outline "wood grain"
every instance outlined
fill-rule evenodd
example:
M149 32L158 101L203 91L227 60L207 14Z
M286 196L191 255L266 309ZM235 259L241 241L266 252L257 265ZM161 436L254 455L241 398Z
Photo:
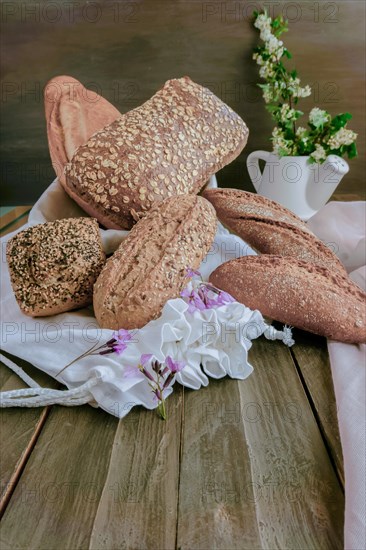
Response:
M30 455L48 414L48 408L11 408L9 409L0 409L0 438L1 458L0 481L0 517L5 509L13 491L22 473L24 467ZM59 386L55 380L21 359L5 354L42 386L53 388ZM6 366L0 363L0 391L5 391L28 387L23 381Z
M87 548L94 516L104 484L118 420L107 413L88 406L69 408L54 406L11 499L11 505L7 507L0 528L1 548L35 548L42 550L72 548Z
M337 409L327 346L325 338L315 336L305 332L296 330L296 345L290 349L296 361L301 372L301 376L309 394L309 398L311 401L323 436L328 446L330 454L335 465L338 475L344 487L344 479L343 460L341 443L338 424Z
M288 548L295 549L314 548L331 549L342 548L343 511L344 497L321 437L314 417L288 351L282 344L259 340L254 343L249 357L256 370L246 381L222 381L212 384L198 395L187 393L182 457L178 529L178 548Z
M94 550L117 548L146 549L158 548L175 549L177 514L179 471L179 460L182 414L182 400L183 390L177 385L174 393L167 401L168 419L165 423L153 411L139 410L132 410L126 418L120 421L114 437L112 452L108 473L95 518L89 547Z
M54 407L13 495L11 503L4 516L0 532L3 548L71 549L96 548L174 548L178 489L180 425L181 419L181 393L180 389L167 401L169 420L165 423L151 411L133 410L126 419L121 421L102 411L86 406L73 409ZM31 505L32 511L29 522L23 520L21 531L16 527L20 517L26 518Z

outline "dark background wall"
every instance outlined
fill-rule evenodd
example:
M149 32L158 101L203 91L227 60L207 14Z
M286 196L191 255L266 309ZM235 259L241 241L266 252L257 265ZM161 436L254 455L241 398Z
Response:
M350 127L358 133L359 158L350 162L351 169L338 188L341 192L364 194L365 154L365 97L364 80L365 58L365 0L279 2L233 1L162 0L108 1L60 0L40 2L9 0L1 3L2 39L1 121L2 153L2 205L33 203L54 177L48 153L42 94L44 86L51 77L61 74L74 76L87 86L99 92L123 113L145 101L169 78L188 75L194 80L209 87L241 115L251 130L247 147L238 159L219 173L219 184L253 190L244 165L249 152L258 149L271 150L269 138L273 125L256 84L259 80L257 67L251 58L253 48L258 42L258 34L251 26L253 10L265 4L273 16L282 13L290 20L290 30L284 37L285 44L294 55L293 64L298 69L303 85L310 83L314 93L298 105L307 113L314 104L335 114L348 110L354 115Z

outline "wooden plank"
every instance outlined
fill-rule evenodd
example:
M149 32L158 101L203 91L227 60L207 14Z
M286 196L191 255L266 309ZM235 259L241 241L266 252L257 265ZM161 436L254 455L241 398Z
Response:
M54 406L11 499L11 503L4 515L0 531L2 548L36 548L42 550L101 548L174 548L177 505L179 466L179 450L182 401L180 389L168 400L168 421L163 423L154 412L136 409L121 421L103 411L86 406L67 409ZM18 528L22 517L22 529Z
M125 419L120 422L115 436L108 474L95 519L89 548L97 550L116 548L128 548L149 549L158 548L175 549L178 495L179 465L183 389L176 385L174 394L167 401L169 419L165 423L151 411L133 410Z
M49 408L18 408L0 409L0 438L1 458L0 481L0 518L3 513L15 488L20 476L48 416ZM23 360L2 352L20 366L36 381L42 386L54 388L59 385L55 380ZM28 387L25 383L4 364L0 362L0 390L5 391Z
M359 194L355 194L335 193L331 198L330 200L335 201L347 202L352 201L358 201L362 200L362 198Z
M284 548L299 549L310 548L335 549L342 548L344 497L289 351L281 343L259 340L254 343L249 357L256 370L246 381L218 381L199 393L189 392L186 396L178 523L178 548L215 548L219 549L236 548Z
M0 527L1 548L35 548L42 550L72 548L87 548L93 520L105 479L118 420L107 413L87 406L71 408L54 406L12 496L10 505L6 508Z
M185 391L185 418L182 442L182 455L180 485L177 547L181 549L246 549L260 548L259 527L256 520L255 498L250 467L250 458L245 435L239 395L238 382L228 379L217 381L211 380L208 387L197 392Z
M309 398L314 408L316 417L322 433L325 440L343 486L344 486L344 475L342 451L337 415L337 409L326 339L300 330L296 330L295 338L297 344L290 349L300 370L300 375L307 389Z

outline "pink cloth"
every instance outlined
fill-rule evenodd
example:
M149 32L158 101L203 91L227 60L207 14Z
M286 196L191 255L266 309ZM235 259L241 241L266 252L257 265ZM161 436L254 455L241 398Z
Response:
M366 384L366 345L350 345L328 340L328 347L337 405L338 419L344 460L345 478L345 550L362 550L366 548ZM366 202L331 202L309 220L308 225L315 234L336 253L345 266L352 279L362 288L366 290Z

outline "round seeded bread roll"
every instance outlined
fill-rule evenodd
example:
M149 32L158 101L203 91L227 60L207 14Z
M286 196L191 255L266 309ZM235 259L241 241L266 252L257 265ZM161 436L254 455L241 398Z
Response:
M89 305L92 301L93 286L105 262L105 255L102 249L101 239L97 220L83 217L58 220L30 227L18 233L7 242L7 259L11 281L17 302L23 313L32 317L52 315Z
M164 305L168 299L178 297L180 292L187 283L186 267L197 269L208 252L215 236L217 223L214 209L210 203L203 198L195 195L182 195L167 199L155 207L133 227L130 233L104 267L94 287L94 309L97 320L102 328L117 329L129 329L140 328L153 319L159 316Z

